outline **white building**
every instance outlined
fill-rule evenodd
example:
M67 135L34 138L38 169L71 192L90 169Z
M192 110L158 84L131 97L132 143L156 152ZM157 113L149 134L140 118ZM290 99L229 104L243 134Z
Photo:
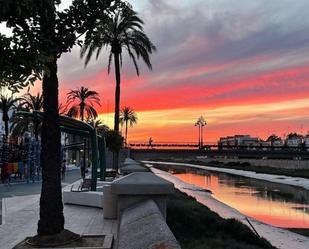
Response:
M307 135L303 137L303 143L306 149L308 150L309 148L309 134L307 134Z
M227 149L230 147L253 147L260 146L259 140L260 139L256 137L252 137L249 135L235 135L233 136L222 137L219 139L218 146L221 147L223 149Z
M291 135L286 138L285 142L288 147L301 147L302 143L302 138L303 140L302 136L295 134L296 135Z

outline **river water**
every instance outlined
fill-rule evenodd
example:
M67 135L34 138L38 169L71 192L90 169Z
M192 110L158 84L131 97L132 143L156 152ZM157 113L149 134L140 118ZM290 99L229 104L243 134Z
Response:
M274 226L286 228L309 228L309 191L304 189L288 185L275 183L227 174L223 173L219 173L212 171L189 169L182 169L177 168L171 172L178 178L186 182L200 187L206 189L211 190L215 198L239 211L244 214L255 219Z

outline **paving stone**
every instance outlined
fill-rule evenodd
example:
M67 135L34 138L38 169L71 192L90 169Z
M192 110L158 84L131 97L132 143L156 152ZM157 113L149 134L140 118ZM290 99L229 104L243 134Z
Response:
M0 226L0 248L7 249L11 248L27 237L32 236L36 234L37 224L39 217L39 195L29 195L31 196L13 197L4 199L6 208L5 217L5 224ZM64 205L65 227L73 232L86 235L103 234L110 234L115 231L114 228L117 224L117 220L108 220L106 223L102 216L102 209L82 206ZM112 235L116 236L116 233Z

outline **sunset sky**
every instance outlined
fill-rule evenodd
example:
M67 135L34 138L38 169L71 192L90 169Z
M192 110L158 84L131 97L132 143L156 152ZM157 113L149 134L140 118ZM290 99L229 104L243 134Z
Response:
M206 142L214 142L221 136L237 134L249 134L263 138L273 133L281 136L292 131L307 133L309 128L309 17L307 12L309 8L309 0L250 0L140 0L129 1L138 12L145 23L145 31L157 47L157 53L152 56L153 71L148 71L140 60L141 76L137 78L132 62L125 56L122 71L121 106L132 106L138 114L139 122L134 128L129 129L129 141L147 141L151 136L154 141L181 141L192 142L197 141L198 131L194 124L199 116L203 115L207 121L204 135ZM60 95L61 102L65 102L66 93L70 89L82 86L88 87L99 92L102 100L98 110L103 121L112 127L113 120L114 90L115 82L113 69L110 75L107 74L107 60L106 53L102 53L98 60L93 59L86 69L79 57L79 48L75 48L72 53L63 55L59 63ZM36 92L41 86L37 84L31 91ZM71 1L64 1L68 5Z

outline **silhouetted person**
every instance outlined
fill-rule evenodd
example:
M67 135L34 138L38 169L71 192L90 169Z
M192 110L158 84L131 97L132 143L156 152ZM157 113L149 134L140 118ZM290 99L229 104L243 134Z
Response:
M153 140L151 136L149 139L148 146L148 148L152 148L152 146Z

